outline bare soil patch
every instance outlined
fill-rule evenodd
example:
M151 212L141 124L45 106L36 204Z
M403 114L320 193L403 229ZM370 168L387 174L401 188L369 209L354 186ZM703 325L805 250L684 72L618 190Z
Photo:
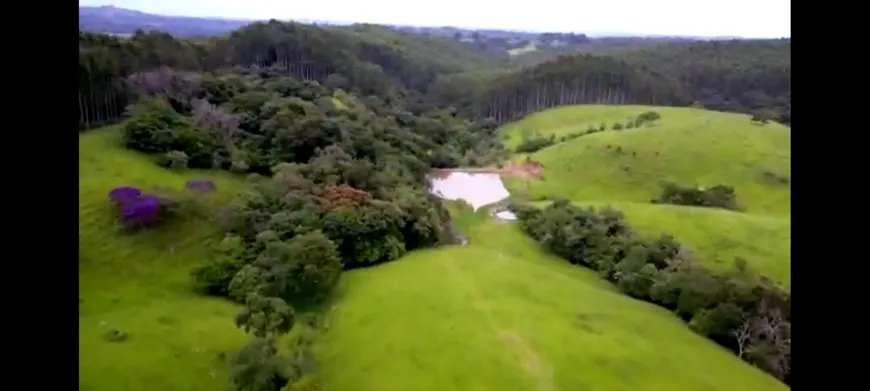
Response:
M510 162L505 166L501 168L495 167L470 167L464 168L436 169L432 171L432 175L440 180L455 172L460 172L472 174L475 173L492 173L516 178L535 179L542 179L544 167L540 162L530 160L519 162Z

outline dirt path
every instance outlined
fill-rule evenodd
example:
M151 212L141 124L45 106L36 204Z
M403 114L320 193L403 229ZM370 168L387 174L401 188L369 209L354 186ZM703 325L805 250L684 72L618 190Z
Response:
M465 168L439 169L433 170L433 174L440 178L447 176L451 173L457 172L468 173L492 173L515 178L521 178L542 179L544 166L538 162L530 160L520 162L510 162L505 166L501 168L495 167L473 167Z

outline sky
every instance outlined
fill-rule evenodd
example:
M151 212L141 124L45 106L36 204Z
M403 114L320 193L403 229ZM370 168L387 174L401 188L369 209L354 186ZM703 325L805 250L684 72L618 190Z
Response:
M259 19L297 20L304 19L423 26L450 26L470 28L493 28L517 30L590 33L630 33L650 35L736 36L748 38L767 38L790 37L791 0L533 0L517 1L512 8L512 1L482 0L441 0L419 1L381 0L328 0L324 1L276 0L79 0L79 6L109 5L165 15Z

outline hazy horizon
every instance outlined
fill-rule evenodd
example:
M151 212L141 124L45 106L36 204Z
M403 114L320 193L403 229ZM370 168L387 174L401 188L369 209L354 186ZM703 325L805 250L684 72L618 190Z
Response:
M465 28L588 33L613 33L647 35L714 36L736 36L748 38L771 38L790 37L790 0L769 0L759 1L741 0L725 1L660 0L655 2L639 0L577 1L536 0L533 7L510 8L492 0L445 0L432 3L432 7L408 7L406 2L383 0L369 0L365 2L342 0L333 0L328 7L308 3L294 4L262 0L79 0L79 6L104 6L108 5L161 15L246 19L313 20L436 27L449 26Z

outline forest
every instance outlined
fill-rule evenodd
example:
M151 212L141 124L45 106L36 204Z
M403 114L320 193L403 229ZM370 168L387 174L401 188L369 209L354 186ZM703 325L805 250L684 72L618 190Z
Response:
M275 341L304 320L300 314L323 303L334 290L343 271L392 261L413 250L457 241L449 212L425 185L431 169L499 165L508 155L494 131L500 125L546 108L583 103L688 106L752 114L763 119L790 124L790 40L673 42L635 50L616 50L611 54L564 53L523 64L501 50L480 50L454 37L423 35L376 26L326 27L271 21L251 24L224 37L180 39L159 31L138 31L128 38L79 31L79 131L120 123L124 147L154 156L157 163L168 168L214 169L246 175L251 189L220 213L222 239L192 273L201 292L233 300L244 306L234 322L251 337L249 343L229 357L231 390L278 390L305 378L310 358L304 340L290 356L280 352ZM675 310L697 331L788 384L790 375L790 296L765 282L741 275L714 276L680 262L682 256L666 237L657 242L638 242L615 216L578 210L559 202L542 212L515 207L526 232L572 263L590 264L631 295ZM129 230L150 229L171 220L186 218L203 198L166 193L147 195L119 185L111 196ZM602 231L601 242L560 236L559 222ZM734 344L727 336L745 327L746 341Z
M138 32L129 39L80 31L79 101L80 123L85 128L118 120L128 102L123 81L128 75L162 66L193 71L210 71L240 67L276 68L287 74L364 96L373 95L402 99L413 111L449 106L475 118L492 118L502 123L545 108L576 103L648 104L684 106L693 105L710 109L740 112L759 112L786 124L790 123L790 40L742 41L707 41L670 43L608 55L577 54L560 56L531 67L523 67L503 52L476 51L464 43L441 37L417 35L376 26L357 25L346 28L324 28L302 24L272 21L250 25L225 37L183 40L158 31Z

